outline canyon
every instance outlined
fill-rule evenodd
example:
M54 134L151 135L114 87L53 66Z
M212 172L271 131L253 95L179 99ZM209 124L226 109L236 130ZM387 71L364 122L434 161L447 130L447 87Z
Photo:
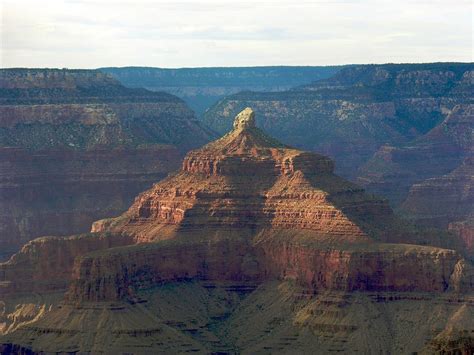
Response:
M213 138L213 133L200 125L193 113L182 100L169 94L152 92L142 89L128 89L110 76L95 70L27 69L1 69L0 74L0 210L0 260L7 258L29 240L46 235L65 235L87 232L94 220L119 214L125 210L136 195L177 168L182 157L187 150L201 145Z
M283 92L243 92L228 96L205 112L203 120L210 128L222 133L231 126L232 117L244 107L252 106L260 117L260 126L276 137L298 148L325 154L336 160L336 172L372 192L388 199L397 212L412 219L416 223L434 227L448 228L449 223L468 220L474 204L472 194L472 156L474 121L472 96L473 88L473 63L427 63L415 64L357 65L345 67L330 77ZM451 186L432 190L446 182ZM453 208L454 201L462 201L460 207Z
M231 130L222 137L186 154L180 169L138 195L127 211L117 217L101 219L92 224L91 233L66 237L50 237L32 240L0 267L0 351L30 353L48 352L211 353L308 353L316 349L322 353L415 353L447 352L469 354L474 348L474 271L466 245L466 232L448 233L417 227L395 215L386 200L365 192L363 188L336 175L334 162L326 156L297 149L280 142L257 127L256 115L251 108L246 108L235 116Z

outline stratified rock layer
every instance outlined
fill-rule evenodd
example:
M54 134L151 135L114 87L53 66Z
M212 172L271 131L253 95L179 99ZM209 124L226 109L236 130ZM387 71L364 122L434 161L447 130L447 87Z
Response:
M180 99L166 93L155 93L140 89L127 89L111 77L97 71L84 70L24 69L5 69L0 71L0 187L0 258L9 255L27 241L42 235L65 235L87 231L94 220L119 214L126 209L136 195L177 168L182 153L209 140L209 132L200 127L192 113Z

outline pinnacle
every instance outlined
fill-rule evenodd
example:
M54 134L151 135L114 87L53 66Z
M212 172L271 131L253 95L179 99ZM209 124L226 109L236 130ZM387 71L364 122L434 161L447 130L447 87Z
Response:
M234 129L239 129L243 130L249 128L254 128L255 126L255 115L253 110L249 107L247 107L238 114L235 118L234 123L233 125Z

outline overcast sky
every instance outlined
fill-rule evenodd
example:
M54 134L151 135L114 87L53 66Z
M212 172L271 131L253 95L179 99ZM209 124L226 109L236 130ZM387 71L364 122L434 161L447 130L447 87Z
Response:
M458 61L473 61L473 8L470 0L318 0L314 1L296 0L203 0L199 1L183 0L170 1L148 0L1 0L1 67L51 67L92 68L104 66L146 66L169 67L284 65L322 65L356 63Z

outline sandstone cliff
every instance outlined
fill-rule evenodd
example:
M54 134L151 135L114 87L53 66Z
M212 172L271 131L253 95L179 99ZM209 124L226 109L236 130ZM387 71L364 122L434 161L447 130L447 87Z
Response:
M210 133L201 127L191 112L180 99L166 93L155 93L140 89L127 89L111 77L97 71L82 70L28 69L5 69L0 71L0 194L0 257L8 256L31 238L46 235L64 235L88 231L93 220L121 213L130 203L135 195L176 168L182 153L193 147L203 144L209 139Z

